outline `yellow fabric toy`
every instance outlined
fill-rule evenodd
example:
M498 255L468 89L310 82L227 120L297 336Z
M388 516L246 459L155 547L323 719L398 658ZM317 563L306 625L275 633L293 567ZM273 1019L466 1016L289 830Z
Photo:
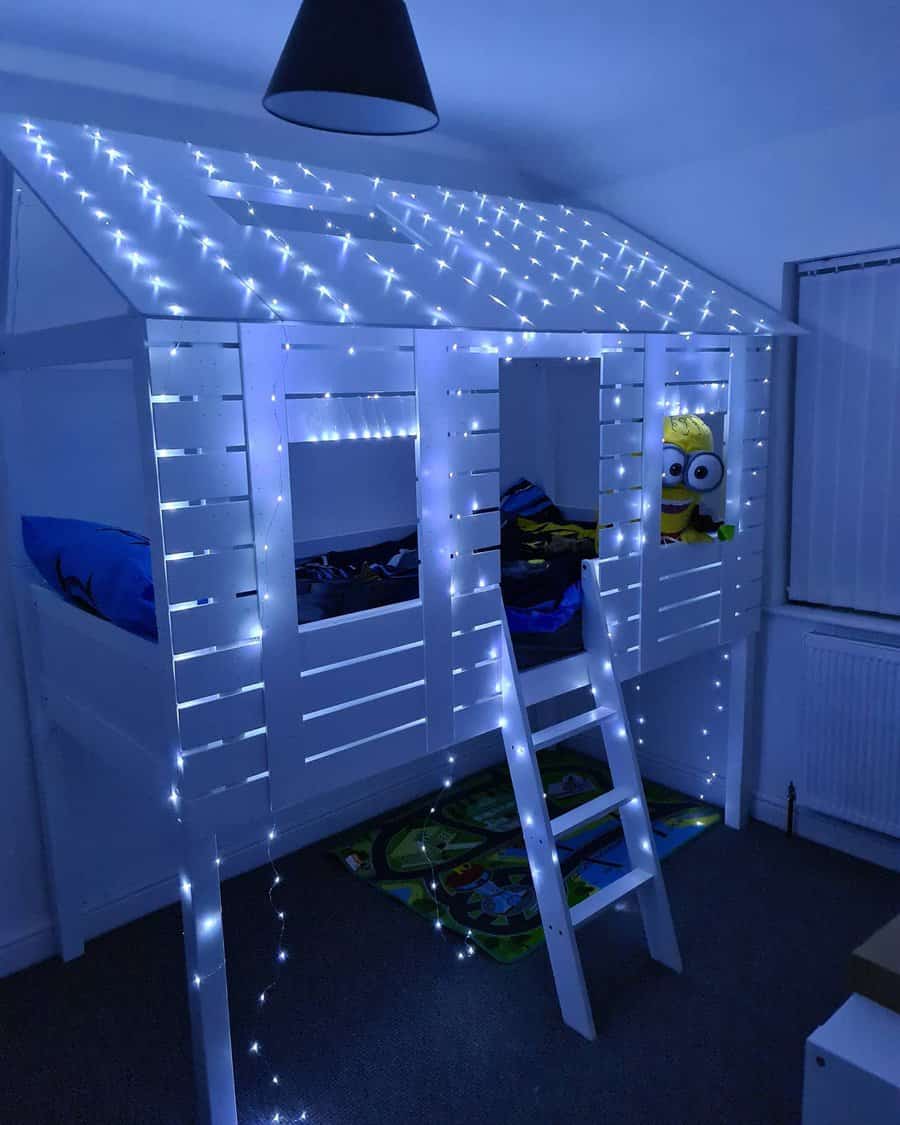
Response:
M713 491L720 485L724 476L724 466L721 458L715 452L712 431L698 415L677 415L664 418L663 445L663 469L661 511L661 542L708 542L723 525L700 512L699 501L702 495Z

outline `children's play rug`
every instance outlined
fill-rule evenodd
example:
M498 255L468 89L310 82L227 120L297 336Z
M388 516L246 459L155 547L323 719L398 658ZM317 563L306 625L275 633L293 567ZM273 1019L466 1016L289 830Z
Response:
M341 836L332 851L358 878L372 883L433 923L439 918L443 926L463 934L471 931L470 941L502 963L512 963L542 945L543 935L506 764L477 773L454 786L395 810ZM556 844L571 906L576 905L629 869L619 818L614 812L560 838ZM569 810L613 788L604 763L576 752L557 750L540 754L539 760L551 818ZM720 810L665 787L644 782L658 851L661 859L721 820Z

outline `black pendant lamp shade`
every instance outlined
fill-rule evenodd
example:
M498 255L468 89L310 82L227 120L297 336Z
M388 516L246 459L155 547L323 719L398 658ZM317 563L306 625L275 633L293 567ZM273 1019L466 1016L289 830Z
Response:
M294 123L332 132L374 135L399 135L426 131L436 126L439 118L404 0L304 0L287 40L263 100L264 107L274 115Z

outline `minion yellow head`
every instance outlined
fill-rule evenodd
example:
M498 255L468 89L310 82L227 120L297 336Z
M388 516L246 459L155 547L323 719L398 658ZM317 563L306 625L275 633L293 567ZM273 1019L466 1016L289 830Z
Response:
M708 425L697 415L665 416L663 436L663 469L661 515L661 535L666 536L679 536L690 526L702 494L714 490L721 483L724 472L722 461L713 451L713 435Z

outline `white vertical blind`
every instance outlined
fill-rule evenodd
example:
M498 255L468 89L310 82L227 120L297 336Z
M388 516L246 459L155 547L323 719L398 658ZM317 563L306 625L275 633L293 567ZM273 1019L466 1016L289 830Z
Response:
M896 262L839 269L840 263L828 262L827 272L802 273L799 282L799 322L810 332L798 341L791 542L790 597L796 601L900 616L900 293L900 265Z

